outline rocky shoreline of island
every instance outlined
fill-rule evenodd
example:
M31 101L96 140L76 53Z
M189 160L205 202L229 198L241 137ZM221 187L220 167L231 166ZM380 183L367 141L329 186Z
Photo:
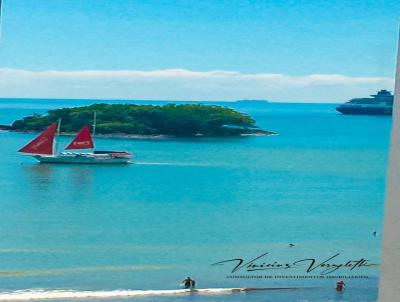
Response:
M50 110L44 115L34 114L15 121L10 125L0 125L0 130L5 130L19 132L39 132L46 128L49 124L61 121L60 134L65 135L77 132L82 126L96 124L96 136L107 138L142 139L161 139L183 137L220 137L274 135L275 132L261 129L256 124L255 120L249 115L224 106L197 104L142 105L124 104L94 104L88 106L65 108Z
M202 135L198 135L187 137L168 135L158 134L160 135L142 135L132 134L116 133L111 134L96 134L95 136L96 138L115 139L120 139L143 140L164 140L184 138L209 138ZM266 136L278 135L278 133L270 131L261 130L260 132L256 133L240 134L239 137ZM28 130L11 130L11 126L7 125L0 125L0 132L3 131L19 133L38 133L38 131ZM58 135L63 136L75 136L77 133L69 132L62 132Z

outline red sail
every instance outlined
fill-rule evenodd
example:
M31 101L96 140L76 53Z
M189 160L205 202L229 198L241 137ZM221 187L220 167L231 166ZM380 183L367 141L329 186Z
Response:
M79 131L74 139L66 148L67 149L86 149L93 148L94 146L93 141L91 135L89 126L85 126Z
M56 133L57 129L57 123L53 123L37 137L29 143L20 149L18 152L21 152L33 154L44 154L49 155L53 154L53 145L54 137Z

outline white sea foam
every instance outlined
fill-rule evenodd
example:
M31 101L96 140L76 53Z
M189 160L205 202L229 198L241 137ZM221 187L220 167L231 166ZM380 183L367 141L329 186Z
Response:
M153 165L170 166L205 166L203 167L213 166L207 163L176 163L170 162L172 163L164 162L134 162L134 164L139 165Z
M187 290L188 289L168 290L123 290L101 291L85 291L63 290L21 290L10 292L6 292L0 293L0 301L27 301L31 300L62 299L71 299L94 298L107 298L130 297L173 295L198 294L208 295L209 294L224 294L245 291L245 289L239 288L208 288L210 289Z

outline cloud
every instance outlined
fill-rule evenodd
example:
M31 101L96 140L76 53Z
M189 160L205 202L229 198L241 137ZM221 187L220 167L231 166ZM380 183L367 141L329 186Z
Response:
M265 99L276 101L339 102L358 96L366 96L380 89L394 90L394 79L385 77L355 77L337 74L317 74L297 76L269 73L245 73L233 71L216 70L212 71L194 71L183 69L170 69L145 71L139 70L99 70L65 71L50 70L46 71L36 71L2 68L0 72L0 97L63 98L127 99L166 100L226 100L249 99Z

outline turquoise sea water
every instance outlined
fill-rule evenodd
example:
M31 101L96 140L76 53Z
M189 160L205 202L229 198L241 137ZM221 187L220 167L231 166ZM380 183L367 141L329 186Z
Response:
M98 149L130 150L136 154L135 164L124 166L53 165L38 164L30 157L18 155L15 151L32 138L35 134L0 132L0 301L6 292L34 290L46 293L56 290L77 291L152 290L177 289L181 280L189 275L196 279L200 288L261 287L300 287L304 289L226 294L217 292L209 295L165 295L123 298L135 301L339 301L377 301L377 266L352 270L339 270L336 275L368 276L362 279L345 279L347 286L346 293L337 294L334 289L335 279L279 279L276 275L319 276L318 272L306 273L304 267L286 271L272 270L257 272L241 271L231 274L232 265L210 266L215 262L236 258L249 260L267 252L266 262L282 262L307 258L315 258L322 261L339 252L338 262L364 258L379 264L385 179L391 117L345 116L335 113L334 104L237 103L220 103L252 115L262 128L279 132L278 136L227 138L159 139L155 140L97 139ZM27 114L44 112L49 109L94 103L82 100L4 100L0 101L0 124L6 124ZM71 137L60 137L60 145L66 145ZM248 278L267 275L273 278ZM117 296L107 300L123 299Z

